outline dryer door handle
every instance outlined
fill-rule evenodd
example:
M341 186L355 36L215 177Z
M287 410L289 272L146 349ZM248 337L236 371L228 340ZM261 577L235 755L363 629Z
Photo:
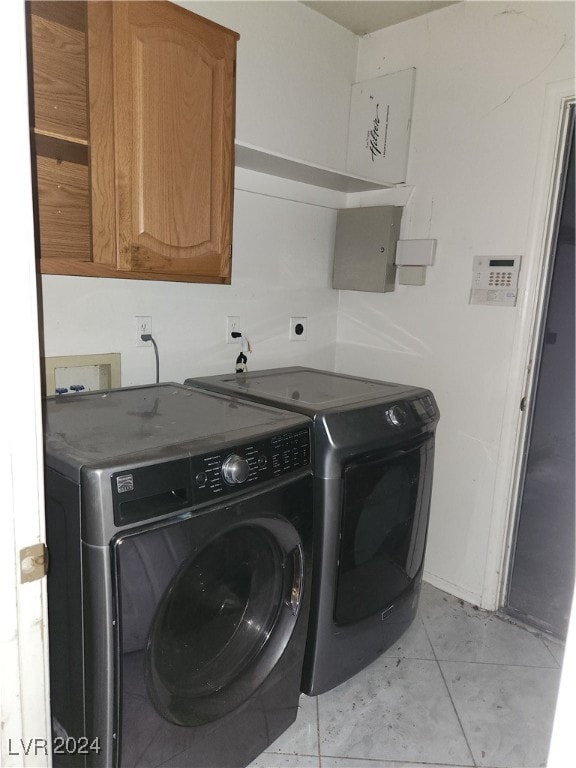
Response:
M293 615L296 616L300 606L303 588L303 558L301 548L298 546L288 553L284 562L284 568L287 574L288 589L285 599L285 603L291 610Z

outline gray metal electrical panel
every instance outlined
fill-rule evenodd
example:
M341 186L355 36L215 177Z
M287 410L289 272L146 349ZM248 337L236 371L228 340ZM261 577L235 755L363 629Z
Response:
M395 258L397 241L400 235L400 227L403 208L399 206L380 206L376 207L345 209L338 210L335 245L332 288L347 290L382 292L394 291L396 273Z

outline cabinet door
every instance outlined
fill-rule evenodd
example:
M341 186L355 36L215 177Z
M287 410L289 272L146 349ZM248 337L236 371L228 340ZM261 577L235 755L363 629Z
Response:
M230 272L235 64L236 34L170 3L156 2L119 2L113 4L114 38L115 148L116 153L118 229L118 269L130 272L171 274L229 283Z

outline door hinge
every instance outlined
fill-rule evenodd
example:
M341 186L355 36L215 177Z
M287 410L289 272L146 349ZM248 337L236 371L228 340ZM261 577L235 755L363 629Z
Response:
M20 550L20 579L21 583L29 582L43 578L47 574L48 566L48 549L44 543L40 543L29 547L26 547Z
M525 411L527 403L527 399L524 395L521 399L520 405L520 409L522 412Z

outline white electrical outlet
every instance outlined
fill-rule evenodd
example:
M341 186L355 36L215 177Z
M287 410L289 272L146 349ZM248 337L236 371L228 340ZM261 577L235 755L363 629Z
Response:
M289 338L290 341L305 341L307 338L307 317L290 317Z
M136 326L136 346L148 346L152 343L149 341L143 341L140 337L144 334L152 334L152 320L151 316L135 316Z
M227 316L226 335L227 344L238 343L238 339L233 338L231 334L234 332L240 332L240 316Z

